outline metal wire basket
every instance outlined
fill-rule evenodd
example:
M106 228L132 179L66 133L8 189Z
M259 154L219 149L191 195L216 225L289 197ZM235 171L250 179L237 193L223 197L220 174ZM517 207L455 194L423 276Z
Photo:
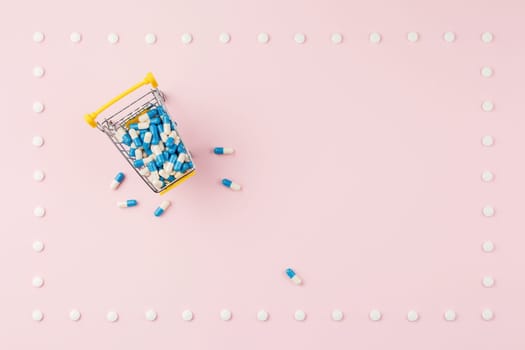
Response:
M164 94L158 89L158 85L152 73L148 73L144 79L108 102L95 112L85 115L85 120L90 126L95 127L104 132L134 170L153 192L163 194L195 174L195 169L191 153L185 147L178 130L176 122L170 117L164 104L165 100ZM159 155L152 156L152 151L147 149L144 143L144 149L137 145L130 142L123 142L123 135L130 133L132 128L136 126L142 117L148 119L148 130L155 132L154 128L163 129L150 121L149 115L162 112L164 122L169 121L170 134L161 134L162 144L158 149L166 147L164 140L172 138L178 143L165 152L161 151L163 161L159 161ZM123 107L100 121L95 119L108 108L140 88L147 85L151 85L151 89L128 103ZM161 173L170 168L168 157L171 161L176 156L177 161L181 160L180 164L185 163L183 167L184 171L172 171ZM155 162L156 166L163 167L163 170L157 172L166 176L154 176L149 170L150 162ZM139 135L144 142L144 135L149 132L143 129L135 132ZM146 165L138 166L137 161L141 159L145 160L152 157Z

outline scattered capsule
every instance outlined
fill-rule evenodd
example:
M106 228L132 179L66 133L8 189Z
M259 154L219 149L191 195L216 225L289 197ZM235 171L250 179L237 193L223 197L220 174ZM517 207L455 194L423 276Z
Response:
M136 200L132 199L130 200L129 200L117 202L117 206L121 208L133 207L137 205L139 203Z
M154 214L157 217L162 216L164 212L171 204L171 202L166 200L164 201L163 201L155 211Z
M298 285L302 284L302 280L299 277L295 272L293 269L289 268L288 267L285 271L286 275L297 285Z
M117 189L122 182L124 180L125 176L122 172L119 172L112 181L110 185L110 189L115 190Z
M154 117L158 115L158 113L157 109L151 109L147 111L147 116L150 118Z
M215 148L214 149L214 153L218 155L228 154L232 154L234 153L234 149L233 148L217 147Z
M241 190L241 186L240 185L235 183L231 180L225 178L223 179L222 180L222 184L227 187L233 190L237 191Z

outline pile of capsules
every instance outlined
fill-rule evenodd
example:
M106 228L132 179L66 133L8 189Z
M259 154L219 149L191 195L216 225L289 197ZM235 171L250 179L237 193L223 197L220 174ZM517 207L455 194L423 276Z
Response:
M162 106L158 106L149 110L138 117L138 122L129 124L129 128L127 131L122 127L118 128L115 136L117 141L124 145L134 166L138 169L139 173L153 185L157 190L161 190L180 178L193 169L194 167L190 156L179 136L176 129L176 125L171 119Z

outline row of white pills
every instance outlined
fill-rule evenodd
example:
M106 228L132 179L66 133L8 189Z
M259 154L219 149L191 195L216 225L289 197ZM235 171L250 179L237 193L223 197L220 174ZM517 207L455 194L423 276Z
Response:
M370 43L379 44L382 40L382 35L378 32L372 32L368 34ZM413 31L406 33L406 39L410 42L414 43L420 41L420 33ZM190 44L195 40L192 34L187 32L180 35L180 41L186 45ZM265 44L270 41L270 34L266 32L261 32L256 37L258 43ZM293 40L298 44L304 44L307 40L306 34L300 32L293 35ZM443 34L443 40L448 43L452 43L456 41L456 33L449 31L444 33ZM147 33L144 37L145 43L151 45L157 43L157 35L153 33ZM483 32L480 36L481 41L485 43L491 43L494 39L494 35L490 32ZM330 39L333 44L341 44L344 38L342 33L332 33ZM120 39L119 34L112 32L107 35L107 41L111 44L117 44ZM231 35L226 32L221 32L218 37L219 42L225 44L229 43L231 40ZM82 41L82 34L78 32L72 32L70 35L71 42L78 43ZM35 32L33 35L33 41L40 43L44 42L45 36L43 32Z
M383 316L380 310L375 309L370 311L368 318L372 321L377 322L382 320ZM457 319L457 313L453 310L449 309L444 312L443 316L444 320L451 322ZM406 320L410 322L415 322L419 320L420 316L418 312L414 310L409 310L406 315ZM338 309L334 309L331 314L331 319L338 322L344 320L344 312ZM118 312L112 310L106 313L106 321L113 323L118 321L120 316L119 316ZM144 316L147 321L156 321L158 317L157 311L150 309L144 312ZM494 317L494 312L488 308L482 310L480 315L483 320L488 321L492 320ZM307 313L300 309L294 312L293 317L296 321L302 322L307 319ZM270 316L268 312L264 310L259 310L256 314L256 320L263 322L268 321ZM222 309L219 314L219 318L224 321L230 321L232 318L232 312L227 309ZM181 319L188 322L194 320L194 315L192 311L188 310L184 310L181 314ZM69 314L69 318L73 321L78 321L81 319L81 315L80 311L76 309L72 309ZM32 312L32 319L39 322L43 320L44 316L43 312L37 309Z

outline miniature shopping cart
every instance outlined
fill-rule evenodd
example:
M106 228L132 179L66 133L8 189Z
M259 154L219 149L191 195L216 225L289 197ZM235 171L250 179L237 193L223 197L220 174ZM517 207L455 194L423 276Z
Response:
M90 126L95 127L105 133L131 166L148 186L156 193L163 194L195 174L195 169L191 155L180 138L176 122L170 117L164 104L165 96L158 88L158 84L152 73L148 73L144 79L108 102L95 112L85 115L85 120ZM125 102L124 107L111 112L101 121L95 121L98 116L121 100ZM133 100L129 102L122 100L126 97L131 100L132 94L138 94ZM144 93L140 90L149 90Z

